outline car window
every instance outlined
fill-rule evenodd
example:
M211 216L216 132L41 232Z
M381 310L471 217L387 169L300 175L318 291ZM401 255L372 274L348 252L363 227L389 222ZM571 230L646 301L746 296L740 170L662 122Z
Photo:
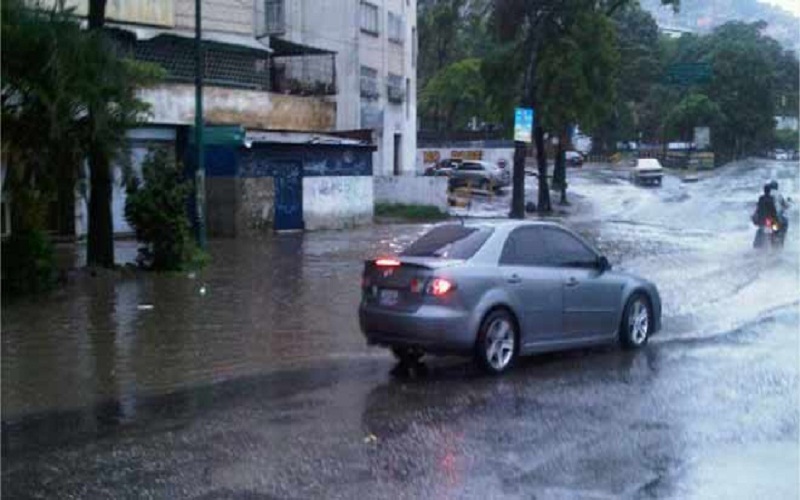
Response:
M541 266L548 265L548 252L542 237L542 232L540 228L532 227L518 228L511 233L505 243L500 260L500 265Z
M435 257L457 259L467 259L473 256L483 245L493 232L492 228L478 227L467 227L456 224L437 226L410 245L401 255L412 257Z
M570 233L559 229L546 228L542 231L547 245L550 262L557 266L572 267L593 267L597 261L597 256L595 252L590 249L581 241Z
M484 169L482 165L474 163L463 163L459 168L459 170L466 171L481 171Z

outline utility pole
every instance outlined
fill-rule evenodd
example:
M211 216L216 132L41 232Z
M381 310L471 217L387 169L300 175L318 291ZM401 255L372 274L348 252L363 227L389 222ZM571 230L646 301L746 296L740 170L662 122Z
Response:
M203 98L204 56L202 41L202 23L201 0L195 0L195 49L196 63L195 86L195 136L196 158L195 187L195 200L197 223L197 240L201 249L206 249L207 244L206 231L206 216L205 176L204 153L204 131Z

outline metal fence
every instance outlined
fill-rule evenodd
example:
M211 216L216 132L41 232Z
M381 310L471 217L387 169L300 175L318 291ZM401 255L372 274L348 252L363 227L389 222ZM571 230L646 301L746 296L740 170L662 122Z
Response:
M324 53L326 54L311 54L276 56L271 57L272 91L280 93L296 95L333 95L337 94L335 68L335 54Z

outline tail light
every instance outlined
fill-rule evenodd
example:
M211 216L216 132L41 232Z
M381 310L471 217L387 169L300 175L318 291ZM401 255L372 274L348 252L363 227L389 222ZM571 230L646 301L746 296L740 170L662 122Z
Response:
M441 296L445 295L455 287L453 283L445 279L441 278L435 278L429 282L426 291L428 294L436 296Z
M375 264L379 267L397 267L401 265L400 261L390 258L380 258L375 261Z

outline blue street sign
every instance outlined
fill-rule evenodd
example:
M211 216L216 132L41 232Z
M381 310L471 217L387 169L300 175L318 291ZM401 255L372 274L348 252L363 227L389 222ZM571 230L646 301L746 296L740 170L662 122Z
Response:
M534 113L533 109L527 108L515 108L515 115L514 138L515 141L530 143L532 142L532 137Z

